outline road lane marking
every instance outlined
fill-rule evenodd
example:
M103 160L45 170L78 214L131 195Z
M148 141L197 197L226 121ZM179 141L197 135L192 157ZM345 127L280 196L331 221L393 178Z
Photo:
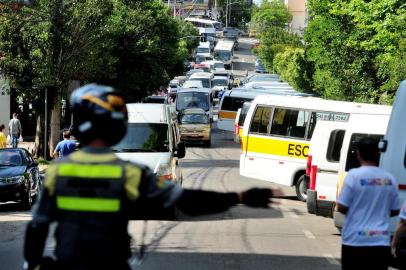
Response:
M312 234L313 233L308 230L304 230L306 229L302 230L305 235L308 239L315 239L316 237Z
M340 262L339 262L334 258L332 254L323 254L324 258L331 264L334 265L341 265Z

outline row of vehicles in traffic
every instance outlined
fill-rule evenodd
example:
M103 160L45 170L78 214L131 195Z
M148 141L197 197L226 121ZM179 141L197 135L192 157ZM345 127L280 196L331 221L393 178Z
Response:
M226 91L219 104L218 129L233 131L235 140L241 143L240 168L240 175L294 187L298 198L307 202L308 213L334 218L336 227L342 226L343 218L335 209L335 202L341 189L346 173L351 169L359 166L355 150L357 142L363 137L384 138L380 166L390 171L398 179L401 198L406 199L402 191L406 189L406 147L405 132L406 126L400 115L406 115L406 81L402 84L398 91L396 100L393 106L380 105L328 100L298 92L279 80L275 74L253 74L242 82L244 86Z

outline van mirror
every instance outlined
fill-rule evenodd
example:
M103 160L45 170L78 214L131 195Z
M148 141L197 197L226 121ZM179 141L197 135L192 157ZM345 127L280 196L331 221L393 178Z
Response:
M378 149L380 153L382 153L386 152L387 148L388 141L384 139L381 139L378 144Z
M177 144L177 148L175 153L174 155L178 158L180 159L185 157L186 151L186 147L184 142L181 142Z

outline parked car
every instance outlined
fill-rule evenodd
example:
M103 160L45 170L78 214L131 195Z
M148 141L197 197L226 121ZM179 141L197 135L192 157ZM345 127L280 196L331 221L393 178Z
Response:
M20 148L6 148L4 149L0 149L0 202L14 201L18 201L25 210L29 210L39 196L41 187L41 182L38 165L27 150Z

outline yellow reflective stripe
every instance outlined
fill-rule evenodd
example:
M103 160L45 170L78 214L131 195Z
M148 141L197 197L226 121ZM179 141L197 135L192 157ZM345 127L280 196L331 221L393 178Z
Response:
M73 197L61 196L57 196L56 200L58 208L63 210L78 211L101 212L118 212L120 209L120 199L92 198L83 198Z
M309 143L304 143L294 139L290 140L285 140L273 138L262 137L258 137L250 134L249 136L243 136L242 142L243 144L243 152L251 152L263 154L267 154L288 157L292 157L302 159L306 159L308 155Z
M134 200L138 199L139 195L139 187L141 180L142 174L142 170L139 168L133 165L129 164L127 164L125 168L126 170L126 177L125 188L127 196L130 200Z
M117 178L115 179L122 177L122 170L121 166L116 165L102 164L93 165L83 164L60 164L58 167L58 176L72 177L87 178L85 179L94 178L108 178L112 179Z
M83 162L88 162L89 160L93 162L112 162L117 160L119 158L113 153L107 153L103 154L97 153L98 154L93 153L89 153L82 151L78 150L80 151L76 151L69 156L72 161Z

